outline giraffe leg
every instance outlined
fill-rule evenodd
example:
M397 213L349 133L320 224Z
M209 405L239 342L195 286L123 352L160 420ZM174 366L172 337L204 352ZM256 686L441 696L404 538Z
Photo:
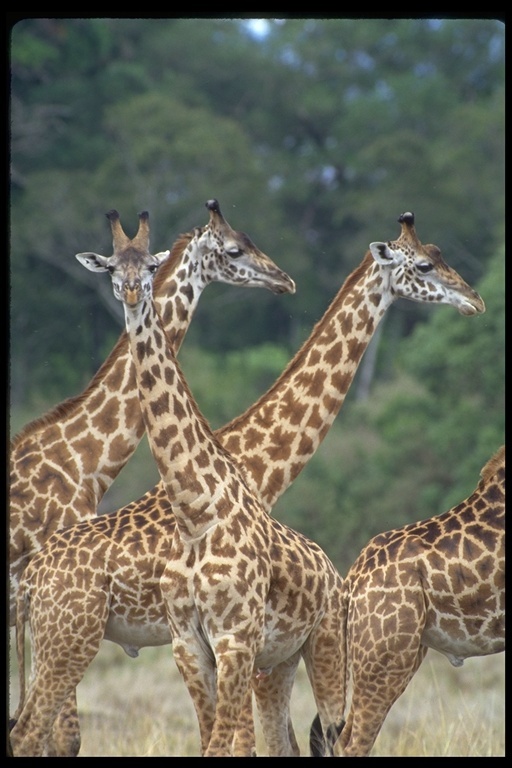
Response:
M29 692L25 704L18 720L11 732L10 739L14 756L23 756L32 757L51 756L54 749L51 739L51 733L53 725L64 703L70 696L70 690L75 688L95 654L94 652L88 663L73 666L72 674L77 683L71 684L69 680L70 670L66 669L65 673L60 678L61 666L41 665L31 683ZM73 751L65 755L59 752L59 756L76 756L74 742L68 742L67 746L61 743L62 752L67 748ZM98 641L96 652L99 647Z
M375 644L370 654L352 654L352 699L346 723L334 748L334 754L340 756L368 756L382 727L389 710L406 688L424 659L428 649L420 644L421 628L410 636L409 647L392 648L393 642L384 641Z
M332 755L333 744L344 727L343 717L345 704L345 695L343 683L343 657L341 643L340 614L335 610L329 612L308 639L303 649L303 658L317 707L318 714L310 729L310 746L311 756L323 756Z
M171 616L171 628L173 653L175 661L184 680L194 705L199 724L201 743L201 754L208 757L233 756L233 747L240 714L250 701L250 683L254 664L255 654L251 648L237 642L237 638L222 636L211 641L211 651L205 644L204 637L189 624L186 632L180 634L179 626L173 625ZM161 579L162 592L165 598L165 580Z
M217 679L215 718L209 744L204 756L210 757L231 756L234 737L240 712L250 692L250 684L254 666L255 654L245 648L229 648L216 655Z
M78 756L81 744L80 729L77 707L76 696L76 690L72 695L66 700L60 710L54 723L51 735L48 741L47 750L47 756L52 757L67 756L74 757Z
M400 601L401 593L397 591L394 610L386 612L384 625L382 616L373 608L370 597L375 593L380 594L380 582L375 586L372 578L368 579L351 595L348 613L347 635L346 639L352 675L352 697L345 725L334 747L334 754L346 756L368 756L391 707L404 691L425 657L427 650L421 643L422 632L426 621L426 607L424 591L419 575L415 573L409 578L406 608Z
M310 728L309 740L310 752L310 756L317 757L333 756L333 748L345 724L343 719L338 723L333 724L329 726L325 735L323 731L320 717L317 713Z
M182 640L174 636L172 643L173 654L175 662L189 692L195 709L199 727L201 746L201 755L204 756L208 747L215 719L216 699L216 673L214 659L205 656L203 648L195 636L189 635Z
M257 703L259 716L262 726L269 756L300 756L300 751L291 722L290 707L291 693L301 655L298 651L289 659L275 666L269 674L263 677L253 676L252 681L253 692Z
M256 756L256 743L252 700L252 691L249 690L238 720L233 746L233 756L237 757Z
M75 707L75 691L86 670L98 652L104 632L108 611L106 595L102 590L90 590L88 595L87 614L83 615L84 607L81 600L79 605L74 605L67 592L63 601L53 592L51 582L43 596L36 591L31 600L30 620L32 639L32 674L27 696L18 720L11 732L11 744L15 756L44 756L58 749L58 756L76 756L76 742L74 738L65 739L57 746L52 741L52 730L62 708L72 700ZM70 615L81 616L82 622L70 622ZM71 750L65 755L59 750ZM58 586L63 586L63 577Z

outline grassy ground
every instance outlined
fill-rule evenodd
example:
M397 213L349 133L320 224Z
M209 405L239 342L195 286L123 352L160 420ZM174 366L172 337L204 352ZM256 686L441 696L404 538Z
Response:
M199 742L195 716L187 691L175 667L169 647L143 649L137 660L129 659L118 646L105 642L78 689L82 736L82 756L197 756ZM445 658L431 651L409 687L390 712L373 750L373 756L453 756L496 757L505 755L505 654L467 660L462 668L454 669ZM302 754L307 757L309 726L315 714L315 708L304 669L300 666L292 702L292 716ZM17 671L12 663L10 713L18 702ZM258 752L261 757L267 753L257 722Z

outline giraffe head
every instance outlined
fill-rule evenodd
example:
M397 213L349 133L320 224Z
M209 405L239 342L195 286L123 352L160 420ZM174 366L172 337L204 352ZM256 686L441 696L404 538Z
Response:
M234 285L250 287L264 287L276 294L295 293L296 287L294 281L267 256L256 247L247 234L234 230L223 217L217 200L212 199L205 202L210 215L209 223L204 227L196 231L194 244L202 256L201 268L206 282L218 281Z
M139 214L139 230L133 239L128 238L121 227L118 211L112 210L106 215L110 222L113 236L113 255L109 257L90 252L80 253L75 256L83 265L91 271L100 272L108 271L111 275L114 293L115 297L129 306L135 306L143 300L152 296L152 286L154 275L160 265L170 257L170 250L151 255L149 251L149 215L145 211Z
M457 272L445 263L437 246L431 244L423 245L418 238L414 225L414 213L407 212L401 215L398 220L401 225L401 233L397 241L373 242L369 245L371 253L376 262L384 268L384 273L388 272L390 287L396 296L419 302L451 304L464 316L485 313L485 305L481 298L461 277Z

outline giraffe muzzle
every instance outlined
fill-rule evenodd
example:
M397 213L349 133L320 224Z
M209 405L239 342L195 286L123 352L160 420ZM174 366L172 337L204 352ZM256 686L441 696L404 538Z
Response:
M295 294L296 290L296 285L293 279L283 272L279 276L281 282L274 282L270 284L270 290L275 294L279 295L288 293L289 294Z
M139 286L134 288L125 288L124 293L124 301L130 306L136 306L141 301L143 297Z
M465 316L470 316L485 313L486 310L484 301L477 292L472 291L468 297L464 297L464 301L459 305L458 309L459 313Z

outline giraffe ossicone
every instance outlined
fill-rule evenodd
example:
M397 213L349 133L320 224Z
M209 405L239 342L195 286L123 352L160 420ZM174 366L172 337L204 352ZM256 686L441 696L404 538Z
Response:
M386 310L399 298L472 307L475 315L484 311L483 301L458 273L446 264L435 246L423 246L416 236L412 214L400 216L401 232L399 240L381 243L385 258L375 259L372 249L346 280L309 337L271 388L243 414L215 433L217 437L236 459L251 490L257 495L267 512L302 470L323 440L342 405L364 352ZM108 611L99 610L101 636L118 643L127 649L169 643L170 637L163 602L158 598L159 578L169 555L169 544L176 524L166 487L161 482L139 500L116 512L54 535L39 559L39 569L53 571L53 558L66 556L69 584L74 587L72 565L79 552L88 552L97 564L82 572L84 594L99 577L112 579L112 600ZM294 668L291 664L287 671L274 669L268 680L259 680L255 693L261 699L270 683L279 691L281 712L289 714L289 696L293 683ZM88 660L80 659L75 675L80 679L94 656L95 634L84 629L83 644L93 651ZM289 721L288 731L281 739L281 755L296 746ZM119 561L106 558L109 550L118 553ZM53 598L62 605L67 596L64 592ZM66 634L66 619L61 617L63 625L56 634ZM289 556L285 547L279 549L283 558ZM161 275L157 271L155 287Z

